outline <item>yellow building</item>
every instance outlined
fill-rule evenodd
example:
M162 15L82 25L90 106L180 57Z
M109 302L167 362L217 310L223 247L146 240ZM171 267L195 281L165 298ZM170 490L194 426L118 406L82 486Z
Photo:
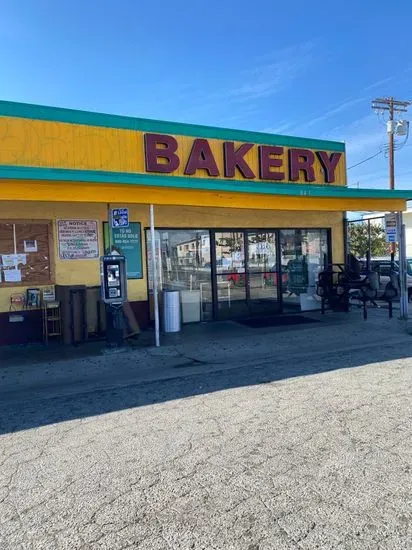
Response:
M0 343L7 343L41 340L41 313L35 302L22 306L21 297L33 296L26 289L53 290L54 285L82 285L93 288L100 284L99 258L108 246L107 223L108 209L128 207L130 228L115 230L114 245L126 255L128 262L128 297L141 325L147 326L150 315L150 288L149 205L154 204L160 289L176 289L181 291L184 321L223 319L278 313L312 307L316 276L326 263L344 261L344 211L349 210L403 211L411 193L401 191L359 190L346 188L345 148L343 143L166 122L0 101ZM96 293L89 292L88 310L96 308ZM185 307L186 300L196 306L189 314ZM24 310L24 315L10 315L10 311Z

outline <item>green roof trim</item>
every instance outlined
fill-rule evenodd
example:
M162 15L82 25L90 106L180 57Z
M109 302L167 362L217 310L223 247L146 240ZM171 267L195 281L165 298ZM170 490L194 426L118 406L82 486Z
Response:
M286 136L266 133L190 124L171 122L92 112L62 108L12 102L1 100L0 105L0 116L16 117L39 120L124 129L146 132L150 132L216 139L229 140L262 144L314 149L332 151L345 152L345 144L341 142Z
M356 189L333 185L322 185L287 183L242 181L237 180L206 178L188 178L176 176L171 176L84 170L58 169L30 167L0 166L0 179L13 179L17 180L26 179L32 180L65 181L91 183L135 185L222 192L251 193L255 194L329 198L358 198L393 199L412 200L412 190Z

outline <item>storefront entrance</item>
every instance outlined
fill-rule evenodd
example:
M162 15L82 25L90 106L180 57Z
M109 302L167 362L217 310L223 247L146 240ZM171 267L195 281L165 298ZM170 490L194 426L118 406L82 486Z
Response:
M215 285L215 311L217 319L230 319L251 316L274 314L280 312L280 290L278 252L278 238L276 232L244 231L212 231L212 246L215 253L214 269Z
M312 309L318 305L314 299L318 273L330 259L330 235L327 229L157 229L156 233L156 254L160 268L158 282L159 290L180 290L184 322L237 319L249 317L273 315L284 312ZM150 260L150 234L146 231L147 253ZM151 261L148 261L150 282L150 269Z

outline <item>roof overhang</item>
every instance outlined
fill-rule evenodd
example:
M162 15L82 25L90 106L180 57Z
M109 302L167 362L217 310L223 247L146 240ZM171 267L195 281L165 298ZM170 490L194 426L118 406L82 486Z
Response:
M412 190L353 189L341 186L286 183L269 183L202 178L181 178L181 177L85 170L54 169L30 167L0 166L0 200L13 200L87 202L144 203L245 208L282 210L341 211L353 210L386 211L402 211L406 209L406 201L412 199Z

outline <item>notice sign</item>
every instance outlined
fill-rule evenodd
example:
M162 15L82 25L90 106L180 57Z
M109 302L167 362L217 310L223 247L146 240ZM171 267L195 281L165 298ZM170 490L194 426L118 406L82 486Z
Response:
M58 234L59 252L60 259L64 260L87 259L92 259L99 258L98 226L97 221L91 220L58 220L57 223Z
M385 224L386 242L391 243L397 243L399 240L398 236L399 234L398 221L397 214L393 213L385 214Z
M128 227L129 225L129 213L128 208L119 208L117 209L113 209L112 212L112 228L123 227Z
M142 262L141 233L141 226L139 222L130 222L128 227L119 227L112 229L112 245L118 253L126 257L127 279L138 279L143 277ZM104 224L105 249L107 248L109 243L108 224Z

